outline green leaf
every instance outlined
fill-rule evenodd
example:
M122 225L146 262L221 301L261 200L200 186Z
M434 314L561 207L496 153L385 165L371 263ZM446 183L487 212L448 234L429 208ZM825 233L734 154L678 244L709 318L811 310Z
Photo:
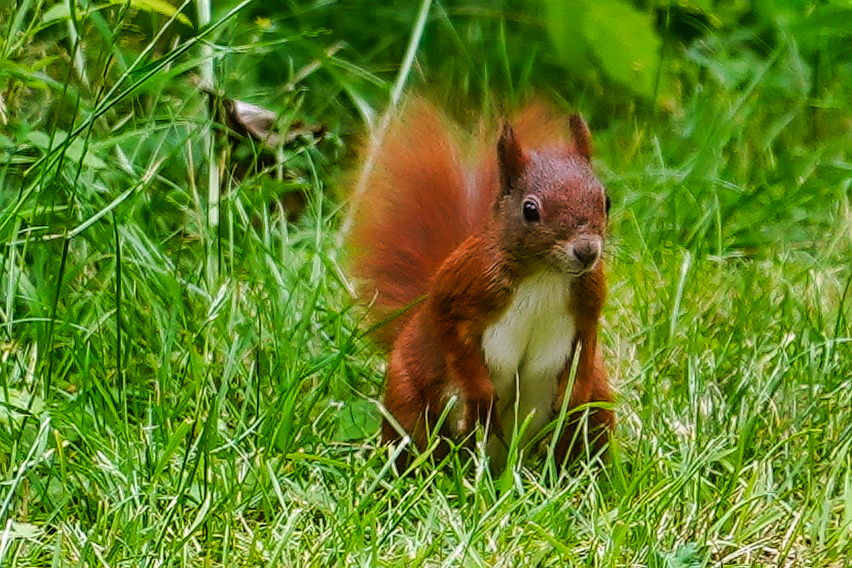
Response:
M160 14L169 18L175 18L176 21L188 26L192 25L189 19L176 8L164 0L130 0L130 6L136 9ZM125 4L124 0L111 0L110 4Z
M660 50L661 42L654 29L653 16L649 13L644 13L619 0L598 0L588 14L585 36L589 46L607 74L613 79L631 88L638 93L649 98L653 97L657 73L660 61Z
M700 568L705 565L704 556L700 551L698 546L694 543L687 543L677 548L673 553L667 556L665 564L667 568Z
M338 415L338 425L334 440L345 442L364 439L370 435L378 429L380 424L380 415L376 405L369 401L363 400L356 400L356 401L345 403Z
M831 5L819 5L806 17L797 17L791 18L790 33L796 38L799 48L806 52L816 52L822 50L831 51L839 55L843 53L841 46L843 42L847 42L852 34L852 11L848 7Z
M130 5L134 8L138 10L157 13L170 18L174 17L175 20L187 26L192 26L191 21L173 6L164 0L131 0ZM65 3L59 3L46 10L42 17L42 26L46 27L57 21L68 19L70 16L69 4ZM115 4L126 4L126 2L119 0L110 0L108 3L100 6L94 6L92 10L100 10L107 6Z
M42 17L42 25L45 27L57 21L66 19L70 17L70 12L68 4L63 2L64 3L58 3L54 5L46 11L44 13Z
M588 0L580 0L569 2L562 0L544 0L545 14L545 24L555 49L563 65L569 68L575 68L586 60L587 43L583 32L589 10Z
M661 41L655 31L652 14L639 11L621 0L579 0L568 2L561 0L543 0L545 11L545 24L556 52L563 66L578 72L596 64L612 79L632 89L640 95L650 98L654 95L657 72L659 66Z

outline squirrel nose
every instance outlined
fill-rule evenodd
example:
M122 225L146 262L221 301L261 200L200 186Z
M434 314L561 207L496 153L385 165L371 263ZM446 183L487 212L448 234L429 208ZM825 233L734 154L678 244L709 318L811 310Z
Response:
M574 244L574 255L580 263L582 263L585 267L589 267L595 263L601 254L601 239L596 236L591 236L585 235L577 238Z

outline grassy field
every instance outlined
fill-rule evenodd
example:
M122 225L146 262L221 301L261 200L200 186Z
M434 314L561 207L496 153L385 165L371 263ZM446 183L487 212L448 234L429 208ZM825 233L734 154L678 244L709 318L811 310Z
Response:
M805 39L779 24L771 42L761 26L720 26L675 47L665 61L665 86L651 102L589 70L581 87L565 86L534 54L499 53L477 61L490 25L510 36L529 20L435 5L419 24L415 8L377 13L385 34L374 46L339 41L334 21L269 16L249 2L215 12L206 28L202 1L169 23L175 9L141 1L88 11L36 0L0 6L0 444L0 566L646 566L677 568L712 566L852 566L852 59L847 52L809 51ZM340 228L347 209L352 147L401 92L426 88L435 93L460 88L454 107L493 108L536 89L587 115L594 131L597 170L613 198L609 266L610 293L601 338L617 396L618 427L608 467L559 472L538 462L494 480L479 458L463 473L456 457L400 479L376 436L384 354L371 344L351 295ZM301 136L270 152L246 141L228 145L197 85L212 77L227 94L271 107L283 124L322 125L326 134ZM450 34L469 59L442 56L431 34ZM304 192L305 209L289 222L278 196ZM363 15L349 27L365 37Z

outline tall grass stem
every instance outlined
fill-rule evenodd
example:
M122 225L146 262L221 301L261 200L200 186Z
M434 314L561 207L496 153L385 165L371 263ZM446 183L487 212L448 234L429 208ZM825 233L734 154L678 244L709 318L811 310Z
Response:
M359 175L357 182L350 198L350 206L341 227L338 238L340 243L349 232L354 221L354 215L357 210L359 200L366 188L367 182L372 172L388 126L395 113L405 85L408 79L414 59L424 31L431 5L431 0L423 0L420 7L400 70L391 93L390 105L383 115L378 126L372 134L370 148Z

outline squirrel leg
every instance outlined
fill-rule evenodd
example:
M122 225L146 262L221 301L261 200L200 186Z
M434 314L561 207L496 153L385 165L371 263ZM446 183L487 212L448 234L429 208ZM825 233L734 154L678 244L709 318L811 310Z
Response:
M452 381L459 387L464 404L464 417L461 433L466 435L473 431L477 422L488 428L490 433L503 434L497 409L497 398L492 380L485 364L484 359L480 352L464 352L461 356L454 357L449 361Z
M426 439L425 416L428 403L424 398L422 390L415 378L411 376L406 367L403 354L399 350L395 350L390 358L387 376L387 386L383 403L385 407L404 432L400 432L397 427L388 420L383 420L381 439L384 443L399 441L405 433L411 436L413 444L421 451L426 448Z

